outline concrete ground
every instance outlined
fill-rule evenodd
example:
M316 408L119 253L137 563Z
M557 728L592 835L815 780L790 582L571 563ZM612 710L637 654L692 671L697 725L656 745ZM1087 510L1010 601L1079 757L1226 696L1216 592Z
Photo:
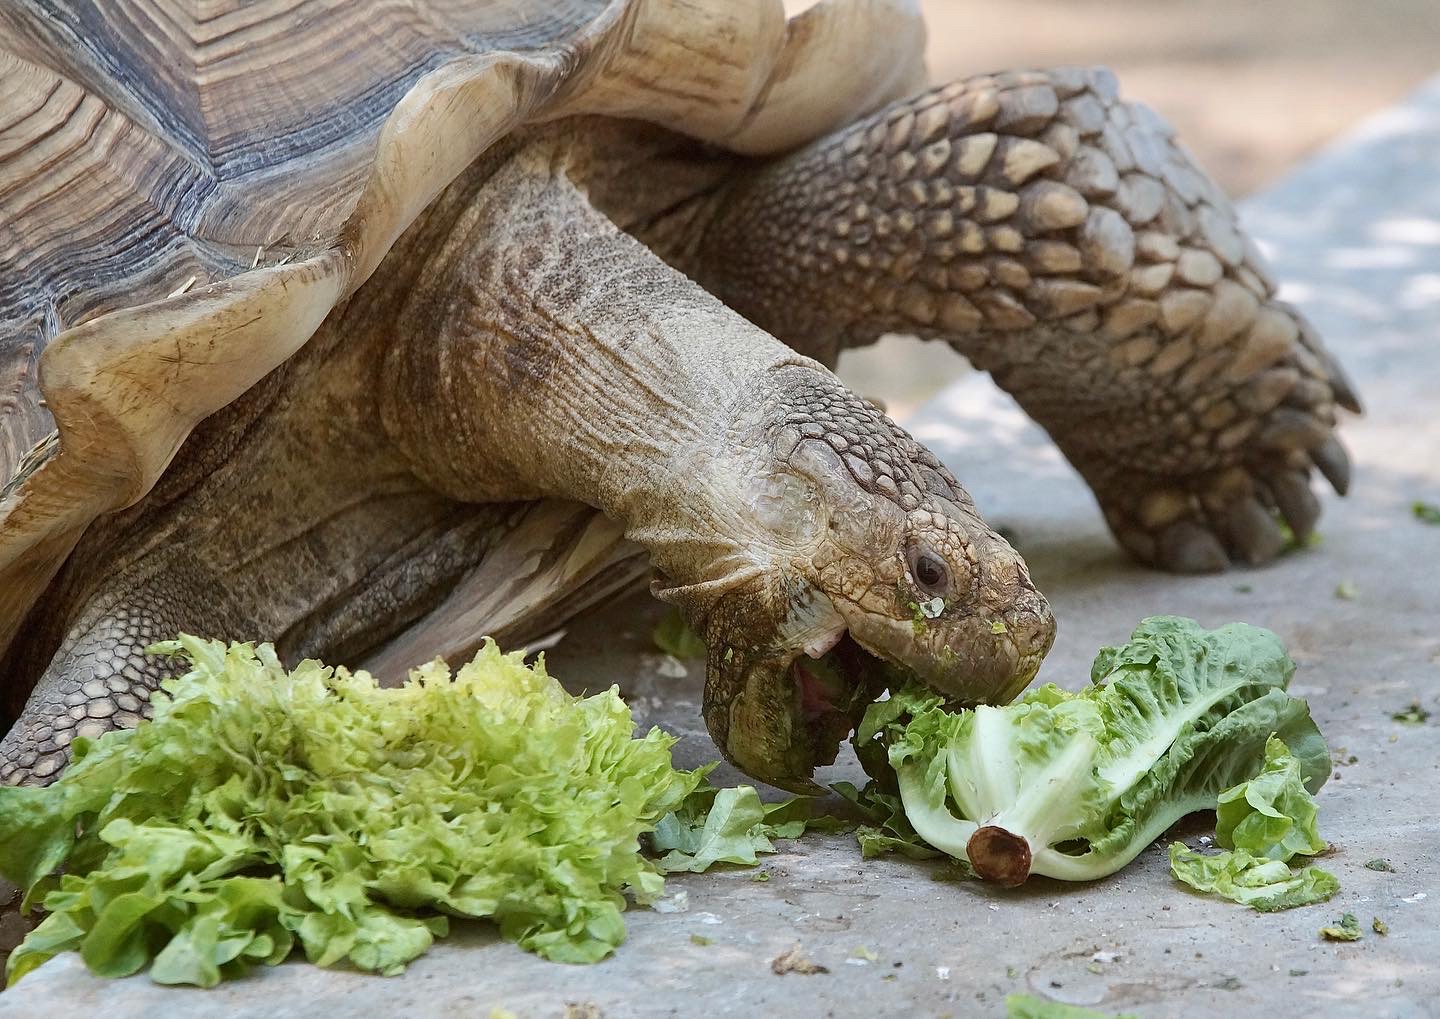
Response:
M472 925L390 980L290 963L212 991L161 989L142 976L110 983L89 976L74 954L55 959L0 998L0 1017L87 1014L122 1017L486 1016L494 1006L537 1019L589 1004L611 1019L675 1016L1001 1016L1004 995L1014 991L1141 1016L1440 1017L1440 530L1413 517L1411 502L1440 500L1440 84L1440 79L1247 206L1246 222L1266 243L1291 297L1306 308L1357 382L1370 413L1342 430L1357 466L1350 499L1326 497L1321 544L1264 569L1196 579L1164 576L1134 567L1115 550L1084 488L1045 441L981 376L962 379L909 423L964 479L990 521L1009 527L1057 611L1061 636L1039 679L1079 685L1098 646L1123 640L1139 618L1156 613L1190 614L1213 626L1237 618L1275 629L1301 665L1291 692L1307 697L1337 759L1335 775L1321 794L1321 828L1335 846L1324 862L1343 887L1331 903L1270 915L1190 894L1171 879L1161 850L1151 848L1121 874L1086 886L1035 879L1019 890L937 881L938 867L901 860L863 861L849 836L807 836L765 862L763 884L745 870L673 878L669 889L688 898L684 911L627 913L630 939L609 961L587 968L544 963ZM551 669L577 687L620 683L643 717L679 731L688 763L714 757L698 721L700 669L654 654L646 638L655 610L638 599L580 627L550 657ZM1367 936L1351 945L1321 941L1316 930L1347 910L1361 918ZM796 944L828 973L775 975L770 960ZM1390 717L1417 701L1435 716L1416 726ZM1192 841L1207 831L1203 816L1178 830ZM843 760L827 778L858 778L858 768ZM1389 923L1388 937L1368 932L1371 916ZM1365 868L1376 857L1391 862L1394 873Z

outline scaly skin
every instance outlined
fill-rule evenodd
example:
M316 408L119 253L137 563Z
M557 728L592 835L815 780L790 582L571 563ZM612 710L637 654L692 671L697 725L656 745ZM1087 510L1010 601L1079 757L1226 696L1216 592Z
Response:
M1359 411L1354 392L1303 316L1274 296L1274 285L1225 198L1175 143L1170 128L1146 107L1121 102L1109 72L1066 69L977 77L900 102L779 162L748 167L708 194L670 256L720 297L783 340L805 337L838 348L896 331L947 340L995 379L1047 430L1092 487L1118 540L1142 562L1182 572L1223 569L1230 559L1254 565L1275 557L1284 542L1271 510L1278 510L1302 539L1312 529L1320 509L1307 483L1313 464L1344 494L1349 462L1333 434L1336 404Z

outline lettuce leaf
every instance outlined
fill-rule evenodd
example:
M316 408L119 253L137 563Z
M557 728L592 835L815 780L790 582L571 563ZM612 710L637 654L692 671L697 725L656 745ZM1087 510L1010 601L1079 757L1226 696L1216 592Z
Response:
M1200 891L1216 894L1264 912L1272 912L1326 901L1340 889L1336 876L1315 866L1293 869L1283 861L1255 855L1242 849L1208 855L1193 852L1177 841L1170 846L1169 853L1172 873L1186 884Z
M447 930L447 915L492 918L504 937L551 960L593 963L623 941L626 898L650 902L663 890L661 870L639 853L641 836L682 805L703 777L671 766L672 738L656 728L636 739L632 717L614 689L586 698L570 697L546 672L488 644L453 679L442 662L416 669L401 689L382 689L367 675L306 662L287 674L271 648L184 638L161 647L189 669L154 698L155 720L93 741L76 740L71 768L50 788L0 788L8 838L0 842L0 869L51 913L9 959L10 982L58 952L77 948L92 971L124 976L148 965L155 981L209 986L255 962L276 963L298 944L313 962L396 974Z
M1340 887L1335 876L1319 868L1292 869L1286 862L1298 855L1312 856L1328 848L1317 828L1317 806L1302 777L1301 764L1281 739L1272 736L1266 743L1264 766L1256 776L1220 793L1217 808L1217 842L1230 851L1207 855L1196 854L1177 842L1170 847L1171 870L1176 877L1197 890L1214 893L1267 912L1327 901Z
M1287 861L1297 854L1313 856L1325 850L1328 845L1318 832L1316 802L1304 783L1299 761L1280 738L1272 736L1266 743L1264 768L1253 778L1221 793L1218 798L1216 833L1218 842L1223 848L1245 850L1254 855L1274 860Z
M1212 631L1177 616L1143 620L1125 646L1102 649L1094 662L1091 685L1073 694L1053 686L1039 688L1010 705L951 712L933 695L913 687L870 709L856 736L861 761L883 787L894 782L913 830L928 844L970 863L983 878L1016 885L1033 872L1068 880L1091 880L1117 871L1184 814L1214 807L1221 792L1255 774L1263 765L1268 738L1277 734L1292 751L1301 786L1315 791L1330 773L1327 749L1303 702L1284 693L1294 667L1276 635L1238 622Z

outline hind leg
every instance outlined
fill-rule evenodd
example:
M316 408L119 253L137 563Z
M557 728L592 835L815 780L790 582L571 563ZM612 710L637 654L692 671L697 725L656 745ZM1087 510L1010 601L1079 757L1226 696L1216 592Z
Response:
M716 195L703 241L687 270L737 309L782 339L800 345L865 343L886 331L946 340L994 377L1046 429L1093 489L1114 534L1137 559L1166 569L1194 573L1268 561L1284 546L1278 515L1302 538L1312 529L1320 509L1307 481L1315 467L1343 494L1348 484L1349 462L1334 433L1337 405L1359 411L1354 391L1298 311L1278 300L1260 255L1244 235L1228 202L1192 163L1163 121L1144 107L1120 101L1108 71L1061 70L978 77L902 101L777 162L755 165Z

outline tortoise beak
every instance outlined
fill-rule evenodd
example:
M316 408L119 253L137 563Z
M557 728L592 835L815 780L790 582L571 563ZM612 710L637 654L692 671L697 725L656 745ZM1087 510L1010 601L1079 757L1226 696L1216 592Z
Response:
M710 656L703 715L712 737L728 761L756 779L796 793L815 795L824 792L811 778L816 767L833 763L843 742L855 728L866 707L886 686L877 661L846 636L819 662L793 652L746 654L734 649Z

